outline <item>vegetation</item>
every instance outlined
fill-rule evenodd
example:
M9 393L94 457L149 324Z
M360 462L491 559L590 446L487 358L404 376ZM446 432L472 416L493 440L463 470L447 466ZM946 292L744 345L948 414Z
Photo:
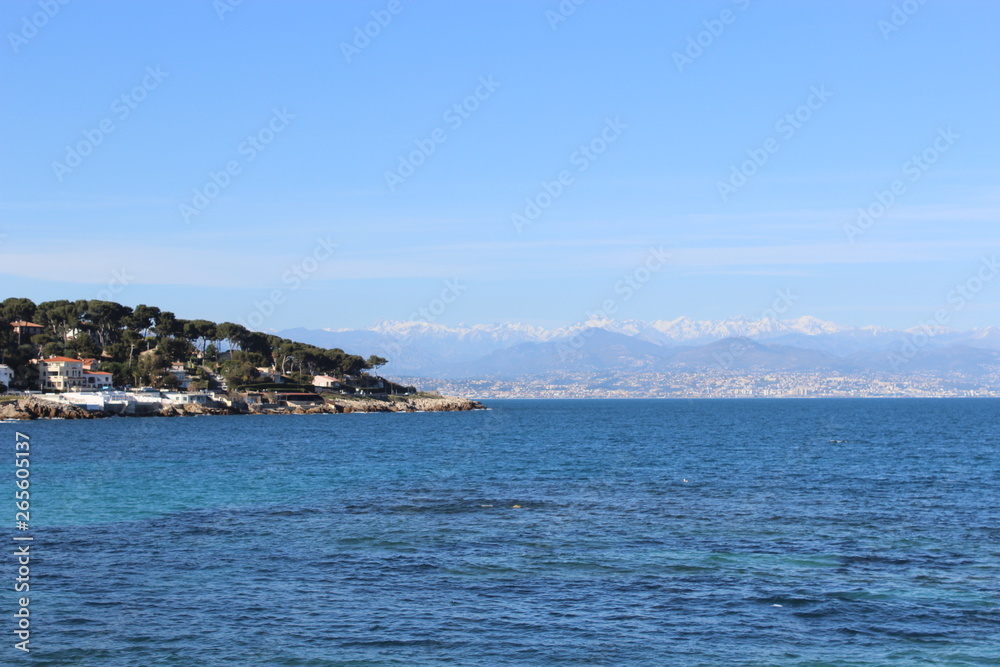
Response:
M327 349L249 330L244 326L230 322L217 323L201 319L185 320L153 306L139 305L134 308L113 302L100 300L52 301L36 304L26 298L9 298L0 303L0 352L5 363L16 371L12 388L38 387L37 367L29 362L33 359L60 356L100 359L101 370L113 373L114 385L149 385L168 389L176 386L177 378L168 371L172 363L184 363L194 388L209 388L211 372L220 374L229 386L247 386L258 382L259 368L272 368L302 384L311 384L313 375L365 376L364 371L378 368L388 361L374 355L367 359L336 349ZM10 324L16 321L26 321L43 326L43 331L31 335L16 332Z

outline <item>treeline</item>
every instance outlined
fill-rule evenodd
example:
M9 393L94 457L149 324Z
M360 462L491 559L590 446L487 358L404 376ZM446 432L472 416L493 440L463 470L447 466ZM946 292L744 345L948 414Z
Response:
M347 354L342 349L326 349L255 331L233 322L217 323L201 319L187 320L153 306L139 305L134 308L110 301L92 300L34 302L25 298L9 298L0 303L0 348L5 363L15 370L14 385L24 388L37 387L37 368L29 362L33 359L60 356L100 359L101 370L113 372L115 385L147 385L168 387L177 381L167 370L172 362L181 362L195 370L196 386L208 380L197 372L202 366L209 365L223 375L230 386L250 384L259 377L258 367L271 367L306 384L316 374L357 375L386 363L386 359ZM44 327L40 333L17 334L11 322L27 321Z

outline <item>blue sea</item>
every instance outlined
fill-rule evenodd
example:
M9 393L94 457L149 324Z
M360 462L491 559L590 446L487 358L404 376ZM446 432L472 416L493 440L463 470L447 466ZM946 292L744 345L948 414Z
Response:
M984 399L752 400L485 401L491 410L477 412L109 419L4 424L7 498L14 498L14 430L31 436L31 654L14 649L16 558L3 557L0 664L127 666L166 665L1000 665L1000 400ZM15 537L13 500L8 501L10 535Z

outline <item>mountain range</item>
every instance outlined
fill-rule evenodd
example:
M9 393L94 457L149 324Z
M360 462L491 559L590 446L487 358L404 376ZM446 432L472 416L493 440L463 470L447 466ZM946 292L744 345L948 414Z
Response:
M729 371L754 372L815 372L858 373L872 372L984 374L1000 368L1000 328L992 327L960 331L942 328L898 330L875 326L849 327L807 316L788 320L737 318L721 320L593 320L555 329L517 323L448 326L420 321L382 321L369 329L292 329L278 332L281 336L329 348L337 347L367 356L375 354L391 360L380 372L389 375L455 379L491 376L513 378L558 372L601 373L633 369L660 372Z

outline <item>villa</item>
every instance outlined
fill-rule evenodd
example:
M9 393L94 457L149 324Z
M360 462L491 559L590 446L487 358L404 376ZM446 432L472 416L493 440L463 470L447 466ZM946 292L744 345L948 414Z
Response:
M53 390L62 392L77 390L99 390L113 387L113 373L93 370L84 370L85 360L63 357L52 357L39 362L39 385L42 390ZM92 363L87 367L93 367Z
M83 360L58 356L39 361L39 385L42 390L53 390L64 392L83 388L86 382L83 375Z
M17 336L18 345L22 343L22 338L29 340L31 336L44 332L44 327L45 326L26 321L21 320L11 322L10 325Z

